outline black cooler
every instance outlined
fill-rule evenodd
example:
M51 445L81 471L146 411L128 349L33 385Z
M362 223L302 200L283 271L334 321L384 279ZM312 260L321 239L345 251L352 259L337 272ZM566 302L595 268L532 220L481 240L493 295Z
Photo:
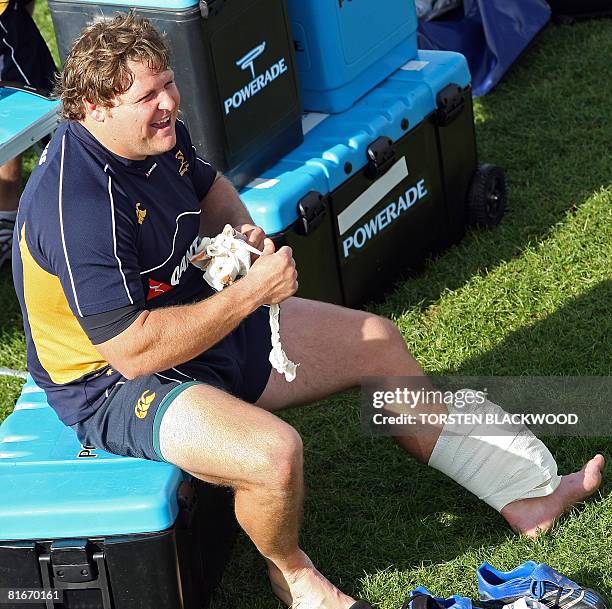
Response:
M427 256L461 238L468 220L487 225L496 224L502 216L505 187L502 171L492 166L477 167L470 78L465 58L461 54L439 51L419 51L418 55L342 114L309 113L303 119L305 142L244 189L241 195L256 222L278 243L292 246L298 270L299 295L353 307L378 298L408 269L418 268Z
M125 12L131 8L139 15L147 18L166 35L172 52L172 65L182 97L181 107L198 153L227 175L239 187L247 183L302 141L301 113L292 39L285 0L180 0L172 2L157 0L138 0L134 3L61 0L49 0L61 58L65 58L72 43L83 28L99 20L111 18L118 12Z

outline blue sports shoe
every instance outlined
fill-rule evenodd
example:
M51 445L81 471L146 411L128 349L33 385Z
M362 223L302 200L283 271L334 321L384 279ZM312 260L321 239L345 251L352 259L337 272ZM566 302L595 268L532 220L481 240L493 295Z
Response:
M410 597L403 605L401 609L473 609L472 599L455 595L446 599L433 596L425 587L420 586L411 592Z
M521 598L526 597L534 600L551 609L607 609L605 600L596 592L590 589L582 587L545 564L528 561L512 570L507 572L497 570L485 561L477 570L480 597L482 601L494 602L500 606L512 603Z

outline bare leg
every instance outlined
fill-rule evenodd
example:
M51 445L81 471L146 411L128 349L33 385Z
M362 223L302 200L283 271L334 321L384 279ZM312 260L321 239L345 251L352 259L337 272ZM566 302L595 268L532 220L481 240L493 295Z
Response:
M21 180L21 173L22 167L21 156L19 156L0 166L0 211L13 211L17 209L20 194Z
M333 393L359 385L365 376L396 377L412 377L422 387L431 388L420 366L408 351L405 341L392 321L365 312L298 298L292 298L281 304L281 339L284 349L291 360L300 363L296 380L288 384L282 376L273 371L265 391L257 402L258 406L270 411L313 402ZM421 433L411 436L399 436L394 439L402 448L421 461L428 462L442 427L430 426ZM427 412L448 413L445 405L428 405ZM416 407L414 413L425 412L423 408Z
M200 385L187 388L170 406L163 417L160 429L160 447L164 458L203 480L235 488L235 510L238 521L268 563L275 593L284 602L296 609L347 609L355 601L339 591L317 572L309 558L298 546L298 537L303 499L302 446L300 436L293 428L272 414L245 403L215 388ZM319 577L310 577L315 572Z
M271 411L287 406L311 402L338 391L359 385L364 376L420 376L424 373L407 349L403 338L392 322L367 313L293 297L281 305L281 337L284 348L291 360L301 363L296 381L289 384L275 371L257 405ZM564 477L555 492L545 497L514 501L500 512L515 531L532 536L549 529L560 515L595 492L601 483L604 458L598 454L579 471ZM421 461L428 462L441 430L432 427L417 436L402 436L394 439L402 448ZM447 412L445 405L428 406L430 412Z

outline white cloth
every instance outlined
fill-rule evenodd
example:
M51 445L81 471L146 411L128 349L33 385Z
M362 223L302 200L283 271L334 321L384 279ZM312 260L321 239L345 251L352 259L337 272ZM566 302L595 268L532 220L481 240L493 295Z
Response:
M204 279L213 289L220 291L225 287L232 284L236 279L245 275L249 271L251 264L251 254L261 255L260 251L248 244L230 225L226 225L221 233L213 238L205 237L201 239L195 254L191 257L190 262L204 271ZM275 370L284 375L287 382L292 382L296 377L298 365L289 360L282 348L280 337L280 327L279 320L280 308L278 304L270 305L270 320L272 349L270 353L269 360Z
M444 427L429 460L429 465L441 471L470 491L498 511L514 500L546 496L555 491L562 479L557 473L557 464L547 447L525 425L467 424L463 422L448 422ZM495 414L501 420L505 412L501 407L485 399L484 404L467 404L460 409L452 404L448 405L449 414Z

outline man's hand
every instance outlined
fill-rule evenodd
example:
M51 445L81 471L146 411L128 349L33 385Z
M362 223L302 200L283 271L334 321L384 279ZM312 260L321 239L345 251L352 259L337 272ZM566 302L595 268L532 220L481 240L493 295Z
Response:
M243 236L248 244L260 251L262 251L264 246L264 241L266 237L265 233L262 228L247 223L234 227L234 229L238 234ZM255 254L251 254L251 264L259 257Z
M248 274L240 281L252 284L262 304L278 304L291 296L296 292L298 287L296 270L291 248L283 246L276 253L272 239L265 238L263 244L263 254L255 261Z

